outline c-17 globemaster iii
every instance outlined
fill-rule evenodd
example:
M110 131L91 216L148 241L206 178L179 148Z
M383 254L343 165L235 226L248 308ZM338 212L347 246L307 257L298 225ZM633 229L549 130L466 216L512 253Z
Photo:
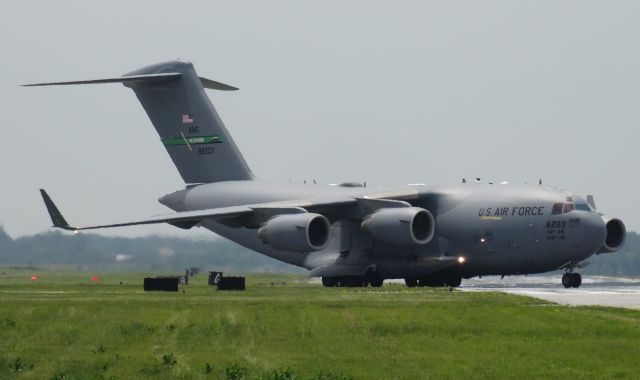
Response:
M67 222L45 191L41 192L54 226L70 231L159 223L167 223L185 229L203 227L248 248L279 260L308 269L311 277L321 277L324 286L381 286L385 279L404 279L407 286L459 286L463 278L486 275L532 274L564 269L562 282L565 287L579 287L582 281L578 269L582 269L591 255L618 251L625 242L626 230L621 220L607 218L597 210L592 195L585 198L541 183L532 185L498 184L471 181L449 186L411 186L383 191L370 189L356 183L347 183L335 186L272 183L258 180L248 166L205 92L205 88L226 91L238 88L197 76L192 63L177 60L148 66L116 78L81 81L32 84L26 86L121 83L135 92L185 183L185 189L160 197L159 202L175 211L171 214L128 222L75 228Z

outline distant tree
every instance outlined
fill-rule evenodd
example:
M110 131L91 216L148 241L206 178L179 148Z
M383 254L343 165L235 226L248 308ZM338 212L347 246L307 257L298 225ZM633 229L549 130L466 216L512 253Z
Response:
M58 231L44 233L12 239L0 225L0 266L28 265L33 266L58 266L82 269L128 271L182 271L186 268L192 267L237 272L253 272L306 273L303 269L283 263L247 249L228 240L215 237L197 240L173 237L149 236L136 238L112 237L84 233L75 235ZM585 274L598 275L625 275L640 276L640 235L634 232L628 232L625 246L621 251L609 254L595 255L588 259L593 263L584 270Z
M635 232L628 232L624 248L617 252L597 255L595 255L588 260L593 263L585 269L585 273L589 274L608 275L629 275L636 276L640 275L640 235Z
M0 225L0 256L1 256L8 253L13 243L13 239L5 232L4 227Z
M85 233L75 235L59 231L42 233L13 240L9 237L10 246L6 249L0 230L0 266L22 265L41 266L60 266L83 269L137 271L182 271L188 267L199 267L205 270L209 268L218 270L240 272L255 272L304 273L302 269L278 261L252 251L225 239L215 238L195 240L191 239L171 237L151 236L135 238L111 237Z

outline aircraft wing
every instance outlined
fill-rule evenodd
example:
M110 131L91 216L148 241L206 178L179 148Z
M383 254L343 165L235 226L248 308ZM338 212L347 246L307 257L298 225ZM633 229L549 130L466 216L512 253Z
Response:
M325 199L289 201L225 207L192 211L177 212L169 214L149 217L145 219L109 224L77 227L70 225L44 189L39 189L54 227L72 231L129 226L137 225L167 223L183 228L189 228L201 222L205 219L212 219L224 223L240 226L257 226L275 215L297 213L304 213L308 210L331 208L338 208L358 203L357 199L349 197L341 197Z

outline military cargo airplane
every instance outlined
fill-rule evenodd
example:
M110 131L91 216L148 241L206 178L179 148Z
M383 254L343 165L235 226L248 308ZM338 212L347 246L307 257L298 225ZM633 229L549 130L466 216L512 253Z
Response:
M160 223L167 223L183 229L203 227L248 248L284 262L308 269L310 277L321 277L325 286L382 286L384 279L404 279L407 286L459 286L463 278L487 275L517 275L563 270L562 283L565 287L579 287L582 281L579 270L588 264L587 258L593 255L618 251L625 243L626 232L622 220L606 217L597 210L592 195L586 198L542 184L522 185L468 181L448 186L411 186L381 191L369 189L357 183L346 183L335 186L318 186L298 184L279 184L258 180L250 169L206 94L205 89L230 91L238 88L198 76L191 62L176 60L145 67L119 77L93 80L29 84L25 86L119 83L132 89L142 105L185 184L185 189L162 196L158 201L173 210L170 214L121 223L80 227L70 225L45 191L40 190L54 227L72 231Z

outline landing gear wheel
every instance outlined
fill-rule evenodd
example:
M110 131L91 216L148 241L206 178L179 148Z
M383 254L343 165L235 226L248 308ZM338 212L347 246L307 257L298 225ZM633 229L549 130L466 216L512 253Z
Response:
M446 281L444 278L438 277L434 277L430 278L424 278L420 279L419 284L420 287L442 287L446 286Z
M370 268L365 275L364 279L365 283L365 288L368 284L369 285L373 287L381 287L383 284L384 279L376 269Z
M405 283L407 287L412 288L418 286L418 280L415 278L405 278Z
M581 275L578 273L565 273L562 277L562 283L565 288L577 288L581 286L582 280Z
M575 288L581 287L580 286L582 282L581 275L578 273L573 273L572 272L571 277L572 286Z
M371 278L369 282L372 287L380 287L383 285L383 281L385 281L381 278L376 276L377 277Z
M338 280L334 277L322 277L322 282L323 286L328 287L335 287L337 284L338 286Z
M452 287L458 287L460 286L462 281L462 277L460 276L455 276L457 277L452 276L452 277L447 278L446 283L447 286Z
M368 286L368 282L365 278L364 276L347 276L345 277L341 277L339 282L341 287L366 287Z

